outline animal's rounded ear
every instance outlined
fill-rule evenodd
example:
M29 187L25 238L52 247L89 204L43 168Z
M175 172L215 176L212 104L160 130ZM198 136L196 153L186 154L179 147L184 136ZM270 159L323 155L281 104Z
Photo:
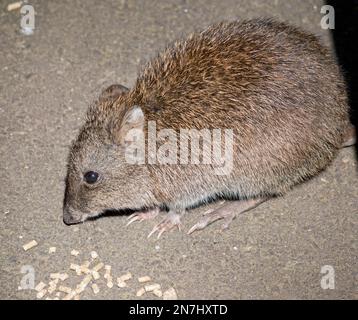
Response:
M125 113L123 117L118 126L116 126L111 130L113 130L112 135L116 143L123 145L128 145L136 140L136 135L144 130L144 125L145 117L142 108L139 106L135 105L128 109Z
M128 88L122 85L118 84L114 84L103 90L99 97L99 101L113 100L117 99L120 95L127 93L129 90Z

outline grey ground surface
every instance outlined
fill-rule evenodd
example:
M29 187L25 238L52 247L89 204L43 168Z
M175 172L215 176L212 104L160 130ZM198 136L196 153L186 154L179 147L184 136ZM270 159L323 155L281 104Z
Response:
M125 227L126 217L106 217L74 227L65 226L62 221L62 206L66 158L70 142L74 139L89 104L106 85L121 83L128 86L133 84L139 66L169 41L223 19L246 18L262 16L273 16L289 21L321 36L325 44L330 44L329 32L320 28L320 9L322 4L320 0L292 1L185 0L179 1L80 1L68 0L30 1L36 11L36 28L32 37L20 34L20 11L6 12L7 1L1 0L0 5L0 153L1 190L0 195L1 242L0 251L0 298L21 299L36 299L34 290L18 290L22 276L21 266L32 265L36 273L36 282L48 281L50 272L67 272L72 275L66 282L73 287L81 279L68 269L71 262L78 263L88 259L91 251L95 249L105 263L111 265L114 277L129 271L135 276L149 275L165 289L173 286L181 299L259 299L358 298L357 285L357 226L358 190L357 165L353 148L343 149L329 169L309 182L296 188L285 196L268 202L237 218L225 233L219 234L220 223L213 224L204 230L190 236L177 232L166 234L158 241L145 238L156 222L152 221ZM136 290L141 286L133 279L126 289L108 288L102 278L99 282L101 292L96 297L102 299L134 299ZM321 289L321 268L325 265L332 265L335 271L335 290ZM184 221L184 230L188 230L207 208L201 207L190 212ZM40 245L25 253L22 245L34 238ZM95 298L89 287L80 298ZM80 250L80 254L77 258L69 255L72 249ZM57 252L50 255L47 250L51 246L57 246ZM143 299L154 298L147 294Z

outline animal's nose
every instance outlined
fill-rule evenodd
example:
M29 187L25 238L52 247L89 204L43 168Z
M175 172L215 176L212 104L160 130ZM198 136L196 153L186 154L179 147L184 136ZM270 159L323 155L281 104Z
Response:
M78 223L82 220L77 218L66 208L65 208L63 212L63 221L66 225L70 225Z
M75 224L76 222L76 220L69 214L65 214L67 215L63 215L63 222L67 225Z

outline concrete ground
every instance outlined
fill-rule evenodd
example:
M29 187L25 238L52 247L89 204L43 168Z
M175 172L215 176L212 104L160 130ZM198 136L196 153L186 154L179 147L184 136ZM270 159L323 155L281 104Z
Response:
M1 183L0 202L1 235L0 258L0 299L36 299L35 290L18 290L22 278L21 267L28 265L34 267L36 283L40 281L48 282L50 272L66 272L71 274L65 285L74 287L82 278L69 269L70 262L79 263L89 259L91 250L97 251L102 261L112 266L112 275L116 277L128 271L134 276L149 275L165 289L174 287L180 299L329 299L357 299L357 233L358 189L357 166L353 148L345 148L330 167L316 178L296 188L285 196L268 202L237 218L224 234L218 232L220 224L215 224L191 236L177 232L166 234L158 241L145 238L156 222L134 224L125 229L126 218L122 216L106 217L77 226L68 227L62 223L62 205L66 159L70 141L74 139L89 104L105 86L116 83L132 86L139 66L169 41L220 20L264 16L274 16L291 22L321 36L324 42L330 46L329 32L320 28L322 2L318 0L297 1L293 0L262 1L258 0L205 0L158 1L31 0L36 12L34 35L26 36L20 32L20 11L6 11L7 1L0 2L0 160ZM135 279L129 280L127 288L108 288L103 278L98 280L100 292L96 295L88 288L80 298L121 299L133 299L140 286ZM335 272L335 289L321 289L321 267L331 265ZM207 208L202 206L189 213L183 223L187 231ZM25 252L21 246L34 238L39 246ZM70 255L72 248L80 251L78 258ZM49 254L47 249L52 246L58 247L56 253ZM148 293L140 299L157 298Z

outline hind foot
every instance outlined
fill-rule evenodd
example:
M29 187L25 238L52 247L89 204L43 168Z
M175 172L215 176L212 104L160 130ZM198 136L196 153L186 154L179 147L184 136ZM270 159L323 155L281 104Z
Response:
M183 214L184 213L177 213L173 211L169 211L164 219L152 229L153 230L149 233L148 238L152 236L155 232L158 232L157 239L159 239L163 233L171 230L176 227L181 231L181 223L180 219Z
M221 231L227 229L232 221L237 215L253 208L257 206L263 202L267 200L263 198L256 198L258 199L241 200L228 202L223 204L222 206L218 208L205 213L205 215L187 232L190 234L195 231L203 229L210 224L220 219L224 219L224 222L222 226Z
M141 222L145 220L147 220L154 219L159 213L159 208L155 208L147 211L139 211L134 213L127 218L127 220L129 220L126 226L128 226L134 222L136 221Z

